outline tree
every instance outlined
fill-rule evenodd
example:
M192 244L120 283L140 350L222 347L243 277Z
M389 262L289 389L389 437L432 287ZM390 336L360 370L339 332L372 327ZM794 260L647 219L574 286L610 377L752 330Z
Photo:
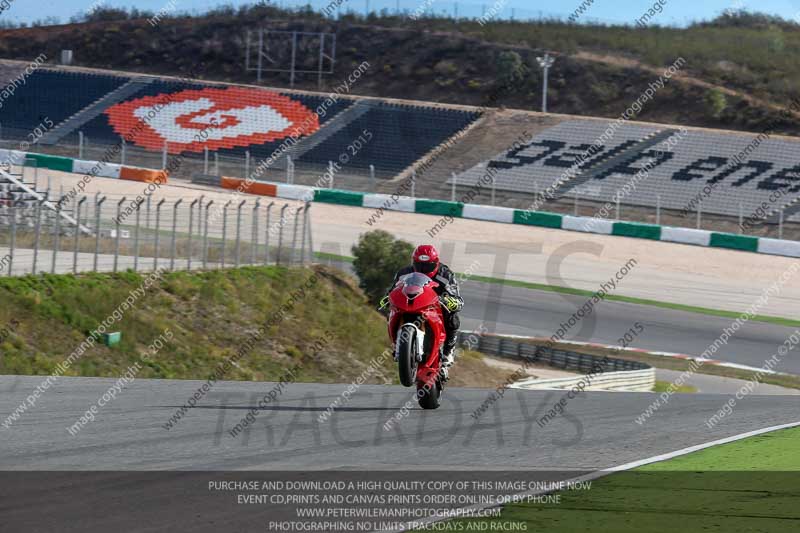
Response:
M497 62L497 73L499 85L505 87L510 87L514 85L524 78L527 73L527 67L524 63L522 57L515 51L504 51L499 54Z
M355 259L353 263L354 269L360 280L360 286L365 292L373 304L377 305L388 289L396 272L410 263L414 248L411 243L393 237L390 233L380 230L375 230L361 235L357 244L351 248Z
M716 89L710 89L706 95L706 102L709 108L709 113L714 119L719 119L727 107L728 105L725 95L720 91Z

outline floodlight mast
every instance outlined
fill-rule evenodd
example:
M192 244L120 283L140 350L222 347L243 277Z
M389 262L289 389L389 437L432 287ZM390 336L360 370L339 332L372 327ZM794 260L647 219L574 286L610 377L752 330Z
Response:
M555 59L548 54L550 53L546 53L544 57L538 57L536 58L539 65L543 70L543 89L542 112L547 114L547 104L548 82L549 69L551 68L554 63Z

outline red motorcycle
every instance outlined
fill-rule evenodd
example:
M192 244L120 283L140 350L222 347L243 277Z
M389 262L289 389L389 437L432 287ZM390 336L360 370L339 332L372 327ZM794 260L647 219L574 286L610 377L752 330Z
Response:
M442 307L439 297L434 290L438 284L422 273L413 273L402 277L389 295L390 312L388 329L390 337L395 347L395 355L399 366L400 382L408 388L416 384L418 403L424 409L435 409L439 407L443 386L441 371L441 353L446 337Z

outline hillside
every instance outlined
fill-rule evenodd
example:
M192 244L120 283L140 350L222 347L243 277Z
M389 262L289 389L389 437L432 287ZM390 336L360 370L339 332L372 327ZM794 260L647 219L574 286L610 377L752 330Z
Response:
M385 320L367 304L365 296L350 278L331 268L291 269L272 267L256 267L216 271L164 273L162 280L148 289L110 330L122 332L121 344L113 348L98 345L87 350L64 375L71 376L118 377L138 361L143 367L137 378L206 379L225 361L235 358L243 346L252 345L221 379L265 381L280 379L286 368L298 365L298 382L351 383L363 375L366 383L397 383L397 370L391 358L380 357L388 345ZM51 373L141 285L147 276L129 272L116 274L47 275L0 279L0 374L46 375ZM454 386L496 386L508 373L485 365L480 357L467 353L452 378ZM260 323L274 322L259 340L249 342ZM165 346L146 360L151 345L160 337ZM291 304L293 294L303 287L306 291ZM281 321L279 308L287 309Z
M780 113L792 98L800 75L792 61L800 47L800 28L793 24L742 17L684 29L577 26L554 21L539 23L495 22L482 27L474 22L427 18L413 23L396 17L344 18L334 23L310 12L301 16L266 7L221 9L204 16L166 18L154 27L144 18L104 20L58 26L0 30L0 57L26 60L43 52L54 59L61 49L73 49L78 66L192 77L220 81L253 83L256 75L244 72L244 30L250 28L336 32L338 40L335 74L325 79L326 91L338 85L364 60L372 66L351 90L357 94L472 105L539 110L541 99L541 72L535 60L545 46L558 57L550 75L550 111L589 116L618 117L665 69L680 57L687 61L680 73L655 95L636 118L647 121L741 130L799 134L800 127ZM265 85L288 87L288 75L266 74ZM299 76L297 88L317 90L316 76ZM316 55L306 54L306 68L315 67Z

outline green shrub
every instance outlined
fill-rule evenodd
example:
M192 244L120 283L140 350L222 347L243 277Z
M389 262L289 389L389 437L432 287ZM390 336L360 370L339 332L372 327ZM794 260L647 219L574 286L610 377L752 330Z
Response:
M367 295L372 303L377 305L388 289L397 271L410 264L414 246L410 243L394 238L390 233L380 230L376 230L361 235L358 244L352 247L352 252L355 258L353 266L360 280L360 286Z
M709 115L716 119L719 119L728 106L727 98L722 92L716 89L710 89L706 95L706 102L708 106Z

